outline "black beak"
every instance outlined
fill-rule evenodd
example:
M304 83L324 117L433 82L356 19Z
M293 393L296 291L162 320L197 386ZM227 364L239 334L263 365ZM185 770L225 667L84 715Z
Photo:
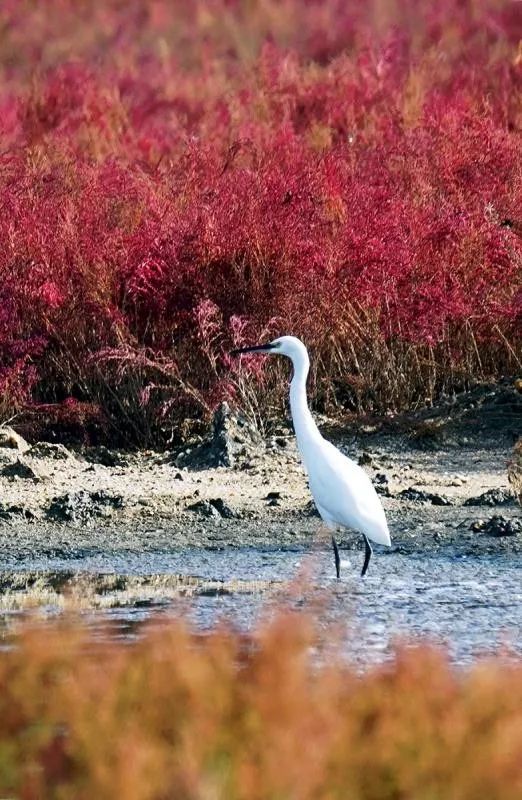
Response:
M230 356L237 356L241 354L252 353L256 352L263 353L268 353L272 350L275 349L276 345L271 343L266 344L253 346L244 348L236 349L230 352Z

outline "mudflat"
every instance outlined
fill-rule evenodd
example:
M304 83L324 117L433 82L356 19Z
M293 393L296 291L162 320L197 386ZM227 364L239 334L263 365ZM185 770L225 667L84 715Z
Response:
M283 425L268 437L248 437L248 425L239 440L231 466L208 464L208 443L199 440L169 452L122 452L101 447L75 447L52 443L11 443L0 448L0 599L13 590L48 596L50 583L54 592L71 591L70 582L52 579L58 563L60 570L85 572L81 584L84 588L92 575L93 595L118 591L99 581L104 570L124 575L130 570L148 576L147 590L161 554L201 549L210 553L232 548L300 551L329 549L329 541L318 533L320 528L290 428ZM367 470L381 496L390 524L393 547L378 555L446 553L453 556L508 554L519 556L522 551L522 524L519 507L508 480L508 464L520 425L521 395L510 385L480 388L435 409L430 409L404 420L342 424L320 419L325 434ZM249 575L231 574L231 586L201 583L199 590L248 590ZM362 548L361 536L345 530L338 537L343 551ZM158 584L168 595L188 592L184 574L168 583ZM254 592L268 588L256 576L251 587ZM140 584L130 587L138 598ZM101 569L93 569L93 559L97 559Z

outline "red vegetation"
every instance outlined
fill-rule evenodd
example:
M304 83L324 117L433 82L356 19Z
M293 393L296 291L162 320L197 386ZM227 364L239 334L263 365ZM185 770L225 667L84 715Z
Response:
M497 377L519 366L522 319L522 4L509 0L443 0L438 4L405 0L345 3L334 0L179 1L35 2L3 2L0 14L0 414L33 403L61 403L67 398L96 404L118 432L137 442L167 440L180 418L208 413L223 396L256 405L257 393L247 396L242 372L225 356L231 345L281 333L299 334L313 348L316 367L312 388L317 405L361 410L405 407L472 380ZM258 389L277 407L282 397L281 367L272 365L257 370Z
M404 798L517 800L522 794L522 670L520 662L509 664L499 659L477 664L467 673L454 672L443 653L424 648L400 650L391 662L360 676L329 649L323 651L307 619L279 611L271 623L247 638L222 629L204 637L190 633L182 624L162 625L137 643L108 643L80 628L56 624L31 629L26 626L0 650L0 795L35 800L58 798L81 800L165 800L172 797L181 800L267 800L272 798L382 800Z

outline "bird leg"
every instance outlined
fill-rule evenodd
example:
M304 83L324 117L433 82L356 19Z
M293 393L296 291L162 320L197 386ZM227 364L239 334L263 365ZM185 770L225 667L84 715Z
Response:
M336 576L339 581L340 578L340 558L338 546L336 540L334 536L332 536L332 542L334 553L335 564L336 570Z
M363 534L364 539L365 543L365 556L362 570L361 574L362 578L366 574L373 551L367 536Z

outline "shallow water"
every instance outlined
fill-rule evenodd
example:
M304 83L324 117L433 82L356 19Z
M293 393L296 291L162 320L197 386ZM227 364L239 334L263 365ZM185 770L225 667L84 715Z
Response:
M317 610L322 629L333 625L337 635L341 635L347 655L358 664L376 663L389 657L398 639L423 637L446 647L455 663L467 664L479 656L503 650L522 657L522 556L513 554L458 557L444 554L414 555L380 552L375 554L365 580L359 577L363 553L351 551L340 582L335 581L332 553L328 551L309 554L302 551L245 549L216 551L192 550L139 554L125 552L102 555L98 553L75 559L47 558L24 562L24 569L73 569L136 574L159 573L183 573L214 579L272 579L292 582L280 594L278 599L300 608ZM84 612L86 620L96 631L102 621L110 624L111 635L119 638L136 635L143 620L162 621L183 611L200 629L207 629L223 618L246 630L259 618L273 613L276 600L261 594L233 594L195 597L161 605Z

